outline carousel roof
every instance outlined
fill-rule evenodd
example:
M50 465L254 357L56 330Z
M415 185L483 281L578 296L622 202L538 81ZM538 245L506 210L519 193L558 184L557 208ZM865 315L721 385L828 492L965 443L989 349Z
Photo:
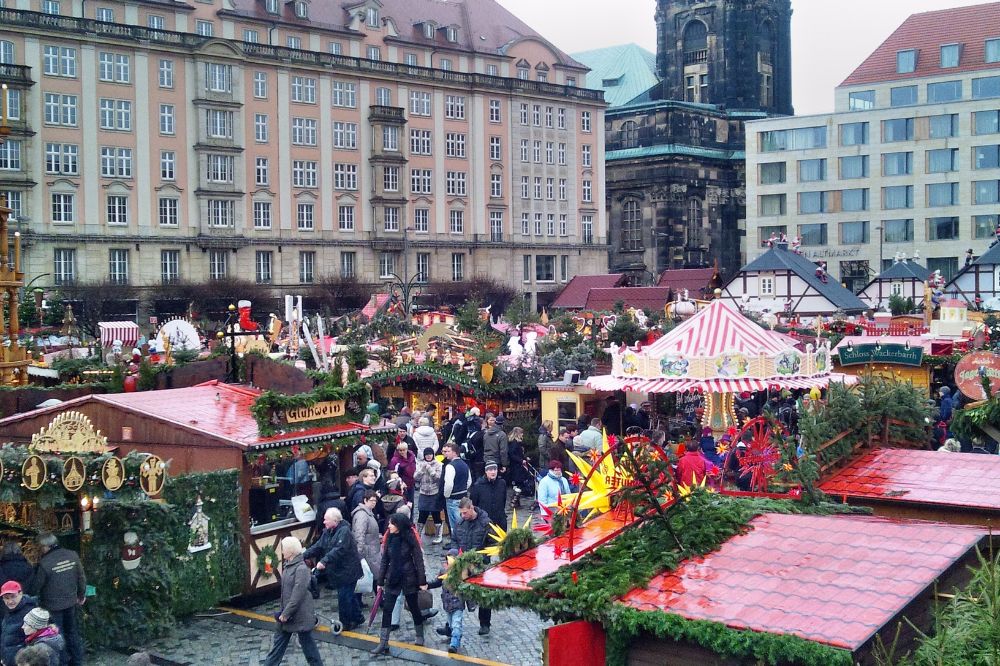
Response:
M823 491L835 497L862 498L895 502L947 506L992 511L1000 510L1000 457L969 453L943 453L935 451L884 448L871 451L855 459L820 485Z
M645 588L635 589L623 596L620 603L644 611L663 611L690 619L718 622L733 628L792 635L854 651L859 649L987 536L983 529L934 523L868 517L765 514L751 520L748 531L728 540L715 552L686 560L675 570L655 576Z
M767 354L771 355L780 353L795 345L787 336L774 335L743 315L734 307L721 299L717 299L649 346L645 350L648 354L658 355L667 353L689 356L710 357L725 353L742 353L748 355Z

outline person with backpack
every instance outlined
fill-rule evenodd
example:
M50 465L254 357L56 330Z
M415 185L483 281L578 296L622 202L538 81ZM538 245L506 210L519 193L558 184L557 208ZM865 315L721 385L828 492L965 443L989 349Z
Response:
M483 475L484 467L484 431L478 428L479 422L474 420L468 422L469 429L467 438L465 443L464 458L469 465L473 480L479 478Z

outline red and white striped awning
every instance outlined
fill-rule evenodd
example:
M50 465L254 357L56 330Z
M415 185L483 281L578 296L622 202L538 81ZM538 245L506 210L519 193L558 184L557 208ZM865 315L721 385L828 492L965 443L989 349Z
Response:
M587 380L587 386L596 390L611 391L621 390L642 393L682 393L691 391L721 393L735 393L763 391L771 387L777 387L791 389L825 388L831 381L852 384L858 381L856 377L835 373L813 377L775 378L771 379L749 378L720 378L706 379L662 378L656 379L634 378L621 378L610 375L594 376Z
M683 356L714 357L724 353L740 353L750 356L761 354L774 355L793 347L797 343L788 337L765 330L725 301L717 298L707 307L679 325L644 350L647 355L657 357L666 354L675 354Z
M130 349L135 346L140 336L139 326L134 322L128 321L118 321L116 322L99 322L102 347L112 347L115 341L121 341L123 347Z

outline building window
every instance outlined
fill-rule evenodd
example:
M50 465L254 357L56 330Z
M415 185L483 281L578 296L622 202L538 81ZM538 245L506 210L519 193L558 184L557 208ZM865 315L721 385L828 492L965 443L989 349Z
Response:
M763 296L774 296L774 278L771 276L765 276L761 275L758 279L760 295Z
M71 194L57 193L51 193L51 218L53 223L70 224L74 222L75 195Z
M826 159L811 159L809 160L801 160L798 162L799 182L814 182L826 180Z
M625 149L630 148L635 148L638 144L638 127L636 122L630 120L623 123L620 129L621 139L621 148Z
M74 175L78 175L79 171L78 155L79 147L75 144L69 144L47 143L45 149L45 157L46 163L45 172L51 174Z
M939 183L927 185L927 205L931 207L956 205L958 201L959 186L958 183Z
M411 129L410 134L410 150L411 154L422 155L432 155L432 134L431 130L423 130Z
M826 128L822 126L791 129L760 132L760 152L773 152L789 150L800 150L826 147Z
M209 278L212 280L221 280L226 278L228 274L228 250L209 250Z
M917 104L917 99L918 95L917 86L913 85L911 86L893 87L890 92L890 105L894 107L911 106Z
M913 152L895 152L893 153L885 153L882 155L883 161L882 176L895 176L912 174Z
M7 97L6 102L6 116L7 120L19 120L21 117L22 104L21 103L21 90L12 88L7 88L6 93Z
M163 284L174 284L179 282L180 276L179 264L180 262L180 250L161 250L161 280Z
M521 199L530 199L530 187L529 176L521 176Z
M995 134L1000 132L1000 111L982 111L973 113L973 124L976 135Z
M849 111L863 111L875 109L875 90L867 90L849 93Z
M542 234L543 213L534 213L534 234L537 236L543 235Z
M107 178L132 178L132 149L125 148L105 147L101 147L101 176Z
M340 257L340 274L342 279L353 279L356 275L355 267L356 263L356 253L352 251L350 252L341 252Z
M502 197L502 174L490 174L490 196L493 198L498 198Z
M466 172L448 171L446 174L446 194L450 196L466 196Z
M465 96L450 95L446 95L445 114L446 118L453 119L465 119Z
M77 95L63 95L52 93L45 93L44 100L44 123L50 125L77 126Z
M786 214L786 194L772 194L768 195L763 195L759 196L759 211L761 216L778 216Z
M551 282L555 281L555 255L536 255L535 260L535 278L536 282Z
M464 253L452 253L452 259L451 263L452 267L452 281L459 282L464 280Z
M254 138L257 143L266 143L269 139L269 127L267 114L262 114L258 113L254 115Z
M126 226L128 223L128 197L121 195L108 195L106 199L106 223L110 226Z
M21 141L9 139L0 144L0 170L21 170Z
M502 242L503 238L503 211L489 211L490 224L491 242Z
M904 186L883 187L883 209L905 209L913 207L913 186L908 185Z
M980 99L1000 97L1000 76L991 76L993 77L978 78L972 79L972 95L973 99Z
M554 178L546 178L546 200L554 200L555 197L554 192Z
M591 111L581 111L581 131L586 132L592 132L591 123Z
M379 256L379 277L383 279L391 279L395 271L395 257L392 253L386 252L382 252Z
M947 148L943 149L930 150L926 152L927 172L932 173L950 172L958 170L958 148Z
M582 149L582 166L586 168L592 166L592 147L586 144L581 147ZM549 144L550 148L547 151L547 155L551 155L551 143Z
M898 51L896 55L896 73L911 73L915 71L917 59L917 51L912 49L906 50Z
M206 181L214 183L230 184L234 182L235 159L232 155L212 154L206 155Z
M399 192L400 168L398 167L393 167L387 166L383 168L383 190L386 192Z
M76 57L76 49L67 47L45 46L43 50L43 68L44 74L51 76L70 77L76 77L77 68Z
M868 135L868 122L858 122L856 123L849 123L840 125L840 142L842 146L863 145L867 145L869 140Z
M379 9L375 7L368 7L366 10L366 22L368 27L372 28L376 28L380 27Z
M994 180L987 181L973 181L973 203L977 205L988 204L995 204L1000 202L1000 188L998 188L1000 181Z
M592 181L588 179L584 179L581 181L582 197L582 201L585 203L593 203L592 186Z
M761 246L766 246L769 242L781 237L787 233L787 226L783 225L774 225L772 226L762 226L758 227L758 240Z
M953 81L941 82L927 84L927 103L943 103L962 99L962 82L958 80Z
M129 277L129 251L126 249L109 249L109 281L113 284L128 285Z
M498 161L502 159L502 142L501 137L491 136L489 140L489 155L491 160Z
M254 29L244 29L243 34L243 42L254 43L254 44L259 43L259 31Z
M339 230L342 231L353 232L355 229L355 208L351 205L341 205L338 209L338 216Z
M159 110L159 129L161 134L166 135L173 135L175 132L175 110L173 105L161 104Z
M763 163L759 165L759 180L760 184L765 185L782 184L786 182L786 162L773 162L771 163Z
M991 239L995 237L995 231L1000 223L1000 215L992 214L988 215L979 215L973 216L973 237L976 239Z
M914 118L885 120L882 124L882 138L884 143L907 141L913 140L914 134Z
M161 59L159 62L158 75L158 79L159 87L164 88L174 88L174 64L172 60Z
M294 4L295 14L297 18L303 19L308 18L308 7L307 3L300 0L297 0Z
M271 228L272 224L272 206L271 202L265 201L253 201L253 214L254 228L258 230L267 230Z
M929 117L929 134L930 138L945 138L956 137L959 135L958 124L958 114L944 114Z
M990 169L1000 167L1000 146L996 145L988 145L984 146L977 146L973 148L973 168L977 170L982 169Z
M985 41L985 62L992 63L1000 62L1000 39L989 39Z
M357 123L341 122L334 122L333 141L334 147L340 149L349 149L353 150L357 148Z
M868 210L869 206L869 190L866 188L855 188L853 189L846 189L841 192L842 198L841 210L845 212L855 212Z
M356 84L352 82L339 81L335 80L332 83L332 105L335 107L352 108L356 108Z
M429 92L417 91L410 91L410 114L412 115L429 117L431 114L431 96Z
M951 280L958 270L958 257L940 257L936 258L927 258L927 267L930 272L940 271L941 276L947 281Z
M212 37L214 33L214 26L212 22L203 20L196 20L196 33L201 36L208 37Z
M334 165L334 188L340 190L357 190L357 165L351 164L338 163Z
M302 284L310 284L314 282L315 278L315 265L316 253L313 251L299 251L299 282Z
M298 76L293 76L291 83L291 101L294 102L314 104L316 101L316 79L310 77Z
M928 240L959 240L959 217L933 217L927 219L928 229L927 236Z
M446 157L464 158L466 154L466 135L462 133L446 133Z
M400 228L399 219L399 207L383 207L383 215L384 231L389 232L398 232Z
M869 241L869 222L865 221L856 221L854 222L845 222L841 223L840 235L842 244L867 244Z
M100 110L100 128L108 130L131 131L131 122L132 102L125 100L118 100L102 98L99 100Z
M432 194L432 170L428 169L411 169L411 183L410 190L411 194Z
M501 104L500 100L491 99L489 102L489 122L494 123L498 123L502 122Z
M235 209L233 200L219 199L210 199L207 201L208 221L209 227L222 228L230 228L234 227L235 219Z
M61 12L60 2L57 0L42 0L42 12L46 14L55 15L59 15Z
M366 52L366 56L368 60L375 61L381 61L381 51L379 46L368 45Z
M884 231L884 242L889 243L897 243L912 242L914 239L914 224L912 219L893 219L883 221Z
M107 52L99 52L98 56L98 66L99 80L103 82L130 83L130 56L123 54L119 54Z
M583 244L589 245L594 243L594 234L593 215L581 215L581 240Z
M255 276L257 284L270 284L273 278L272 273L272 260L273 256L271 251L257 251L255 255Z
M940 46L940 66L943 68L951 68L958 67L960 59L961 47L959 44L949 44Z
M260 186L267 186L269 183L269 158L257 157L255 160L255 185Z
M76 272L75 262L76 254L76 249L64 249L56 248L54 252L53 274L55 285L60 286L75 284Z
M804 246L819 246L826 245L828 241L827 234L827 223L817 223L815 224L803 224L798 227L801 245Z
M429 280L430 266L430 253L419 252L416 256L416 275L415 277L417 282L426 284Z
M811 214L831 212L832 206L832 199L831 192L819 191L814 192L803 192L799 194L799 214Z
M464 234L464 211L458 210L451 210L449 213L449 225L450 233L455 234Z
M301 203L296 205L295 210L295 218L299 231L311 231L315 230L315 221L316 207L310 203Z
M629 200L624 203L622 211L622 236L621 247L622 251L639 251L643 249L643 241L641 211L638 200Z
M856 155L854 156L840 157L840 179L855 179L868 177L869 173L868 164L868 155Z
M253 93L255 98L263 99L267 97L268 78L266 72L256 71L254 75Z

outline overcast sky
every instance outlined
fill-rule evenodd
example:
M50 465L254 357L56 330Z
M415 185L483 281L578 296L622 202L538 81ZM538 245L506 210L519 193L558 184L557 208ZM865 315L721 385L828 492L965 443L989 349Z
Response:
M986 3L992 0L811 0L792 0L793 84L793 102L797 114L821 113L833 110L833 89L911 14L932 10ZM499 0L500 3L560 48L568 53L633 42L655 53L656 43L654 18L656 0Z

